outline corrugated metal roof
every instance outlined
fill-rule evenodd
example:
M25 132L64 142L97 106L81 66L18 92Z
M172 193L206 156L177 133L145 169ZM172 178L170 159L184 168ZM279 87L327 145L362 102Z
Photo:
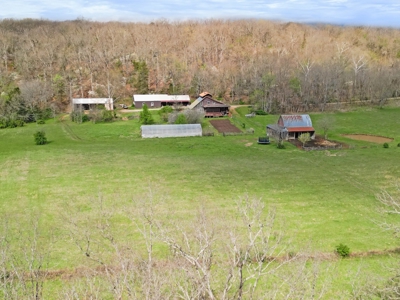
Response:
M196 107L203 99L204 98L200 97L198 98L189 106L187 107L190 109L192 109Z
M280 118L281 119L283 123L279 124L289 129L290 128L295 127L312 128L311 130L315 130L312 127L312 123L311 119L309 115L303 114L305 115L281 115ZM280 123L280 120L277 122Z
M111 98L73 98L73 104L113 104L113 99Z
M188 95L177 95L157 94L147 94L145 95L141 94L137 94L133 96L134 103L135 101L146 102L158 101L167 102L190 102L190 96Z
M287 129L283 127L278 125L279 124L271 124L267 125L267 128L269 128L276 131L287 131Z

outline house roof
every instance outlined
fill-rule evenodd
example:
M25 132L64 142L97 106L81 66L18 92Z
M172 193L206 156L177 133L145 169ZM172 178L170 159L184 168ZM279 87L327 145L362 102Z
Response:
M156 101L165 102L190 102L190 96L188 95L177 95L157 94L135 94L137 95L133 95L133 101L148 102L158 102Z
M187 108L191 109L195 108L203 99L204 98L200 97L198 98Z
M276 131L287 131L287 129L286 128L281 126L277 124L271 124L267 125L267 128L269 128Z
M203 104L203 107L228 107L230 106L223 103L220 101L214 99L209 96L205 96L204 98L203 96L203 101L207 100L211 102L210 104Z
M199 95L200 97L204 97L208 95L211 97L213 96L208 92L205 91L205 92L200 93Z
M113 104L113 99L111 98L73 98L73 104Z

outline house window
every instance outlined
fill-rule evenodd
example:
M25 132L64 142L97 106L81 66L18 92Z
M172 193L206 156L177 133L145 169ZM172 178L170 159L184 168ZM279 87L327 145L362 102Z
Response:
M210 101L207 101L208 106L210 103Z
M151 107L153 107L154 106L154 102L151 102Z

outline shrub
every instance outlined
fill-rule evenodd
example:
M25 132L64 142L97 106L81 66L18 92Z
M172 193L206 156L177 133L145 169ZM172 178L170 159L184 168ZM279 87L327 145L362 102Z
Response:
M399 144L398 142L397 147L400 147L400 143Z
M285 149L285 145L282 143L278 143L277 146L278 149Z
M384 148L389 148L389 144L385 142L383 145Z
M182 114L178 114L178 116L175 121L175 124L187 124L186 116L185 115L181 113Z
M204 109L200 108L202 109L187 109L183 112L186 118L187 123L190 124L201 124L205 116L205 112Z
M161 115L165 113L171 113L173 110L172 106L166 105L168 106L164 106L157 112Z
M39 119L39 121L38 119L36 123L41 125L46 123L45 122L43 119Z
M43 145L47 143L47 139L45 135L45 132L43 131L37 131L34 135L34 140L36 145Z
M81 119L82 123L84 122L86 122L90 121L90 119L88 115L84 114L82 116L82 121Z
M15 123L16 127L23 127L25 123L23 120L17 119L18 120L14 120L14 125Z
M149 125L154 124L154 120L153 117L146 104L144 104L143 107L142 111L140 113L139 120L141 124L145 125Z
M97 123L102 121L103 117L103 110L101 110L96 107L94 108L92 108L89 112L89 118L93 123Z
M114 115L113 111L109 110L103 110L102 113L102 121L105 122L112 122L114 118Z
M172 114L173 108L170 106L163 106L158 112L161 118L164 122L167 122L168 120L168 116L171 112Z
M254 111L256 115L268 115L268 113L266 111L262 110L256 110Z
M90 118L81 110L75 110L70 113L71 122L72 121L76 123L82 123L86 121L89 121Z
M350 254L350 248L348 246L341 243L337 246L336 247L335 252L340 256L343 258L348 257Z

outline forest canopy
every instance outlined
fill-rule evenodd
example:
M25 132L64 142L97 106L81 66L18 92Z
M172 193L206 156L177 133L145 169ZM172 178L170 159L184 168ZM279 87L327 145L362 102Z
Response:
M362 101L371 101L381 105L388 97L398 97L400 87L400 29L361 27L345 27L329 25L310 25L259 20L217 20L170 22L162 20L149 23L124 23L112 22L104 23L81 20L58 22L28 19L20 20L5 19L0 22L0 87L2 96L0 102L0 117L10 112L31 116L43 109L63 110L70 102L70 97L112 97L118 101L131 101L133 93L154 93L187 94L194 98L202 91L209 91L216 98L228 103L249 103L269 112L290 112L325 109L327 103Z

